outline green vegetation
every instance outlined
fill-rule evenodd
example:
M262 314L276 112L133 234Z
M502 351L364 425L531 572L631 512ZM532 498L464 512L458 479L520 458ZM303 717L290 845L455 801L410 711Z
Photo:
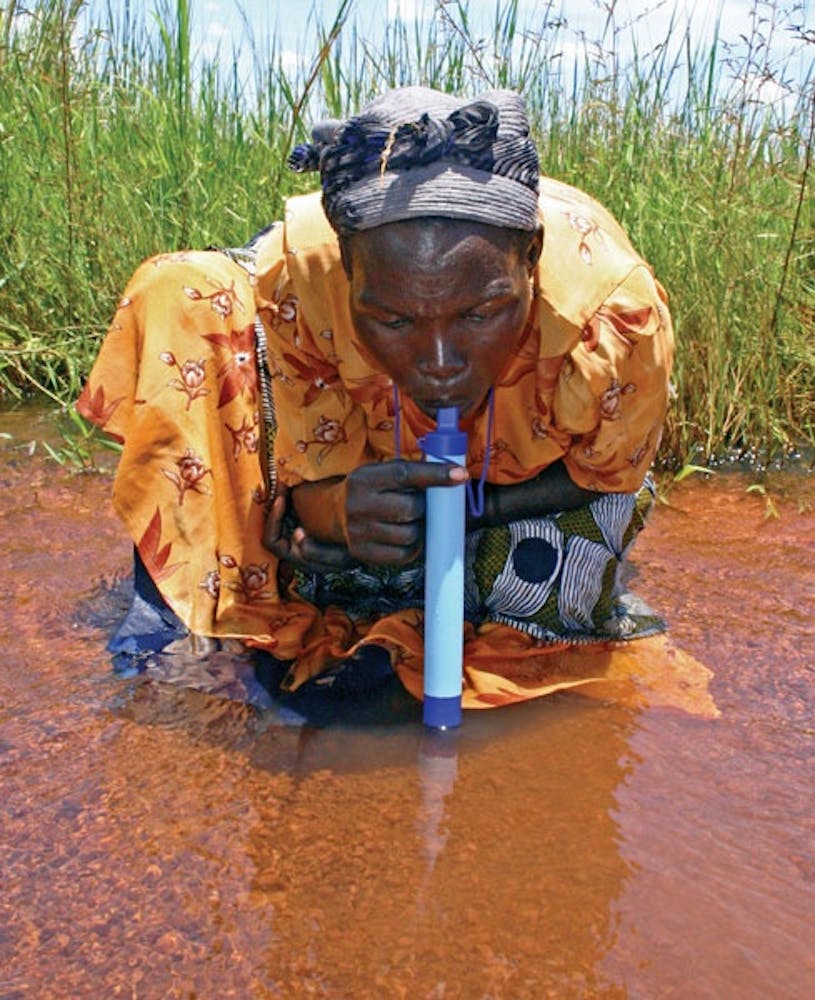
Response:
M546 4L535 5L534 23L522 24L519 0L498 0L492 30L478 34L465 0L437 0L429 20L393 23L376 43L356 20L352 0L338 0L333 21L312 18L314 49L292 68L276 37L245 40L254 70L242 79L239 54L208 62L191 53L189 0L158 0L154 18L108 14L104 23L83 28L84 0L30 0L25 8L11 0L0 6L0 395L7 402L33 391L67 402L78 393L123 285L137 263L151 253L188 246L236 245L279 214L284 197L308 183L284 170L285 154L320 116L346 114L383 87L416 82L469 93L488 85L517 87L526 95L546 173L584 188L610 205L670 292L679 345L675 382L677 393L660 457L676 469L695 455L711 457L732 449L778 453L796 444L815 445L815 200L812 196L815 131L815 34L802 26L795 9L755 0L752 34L736 52L717 35L705 50L677 28L656 49L627 56L631 28L617 23L612 2L602 38L581 43L582 72L567 73L560 53L571 35ZM792 78L788 66L772 64L773 42L782 35L809 54L810 68Z

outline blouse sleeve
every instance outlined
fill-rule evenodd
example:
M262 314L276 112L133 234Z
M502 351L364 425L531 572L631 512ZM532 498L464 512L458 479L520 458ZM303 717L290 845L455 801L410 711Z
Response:
M580 487L603 492L633 492L639 489L656 452L667 407L674 348L673 332L665 292L645 264L635 267L586 324L580 341L568 354L561 369L553 404L554 425L571 435L572 443L563 460L572 479Z
M278 478L288 486L345 474L371 459L365 417L361 407L356 405L345 388L340 372L341 360L336 352L333 328L318 326L314 330L307 317L314 312L309 301L297 296L285 264L285 251L282 246L278 255L267 253L260 262L256 289L258 312L267 334L269 371L272 380L276 425L274 452Z

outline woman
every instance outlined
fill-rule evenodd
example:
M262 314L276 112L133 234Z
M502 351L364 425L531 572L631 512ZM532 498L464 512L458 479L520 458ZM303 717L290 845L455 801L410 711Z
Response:
M244 252L163 254L141 265L126 292L79 404L80 412L125 442L113 498L135 541L141 564L173 613L171 634L241 639L289 664L283 687L293 690L311 678L336 684L361 648L384 648L404 685L420 697L424 489L469 480L464 705L475 707L517 701L589 679L563 651L587 642L607 642L659 632L660 621L622 596L619 569L653 499L647 477L666 410L674 341L664 292L611 216L588 196L540 175L521 97L495 90L470 101L418 87L385 93L347 123L325 123L291 156L294 169L319 169L322 191L288 200L285 221L269 228ZM421 461L420 439L442 406L459 406L470 442L467 469ZM119 648L145 648L138 635Z

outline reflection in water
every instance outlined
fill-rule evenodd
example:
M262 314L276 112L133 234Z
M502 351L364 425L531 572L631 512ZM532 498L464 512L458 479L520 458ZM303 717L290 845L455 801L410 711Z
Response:
M13 439L0 444L5 602L0 634L4 654L0 680L0 997L322 997L521 998L557 997L788 998L812 994L815 873L812 734L815 589L815 489L809 481L780 479L772 490L781 518L764 518L764 500L740 477L680 484L639 545L637 591L668 615L676 643L716 670L713 689L722 717L713 721L644 702L627 708L609 692L571 694L495 712L470 713L445 748L428 742L417 707L392 689L366 708L338 704L324 719L247 706L230 685L228 657L210 663L210 694L155 680L120 680L111 675L101 627L130 557L130 547L108 509L109 482L97 477L73 478L17 449Z
M610 940L609 911L627 872L618 850L618 828L611 816L616 785L630 765L626 741L632 713L566 699L514 709L496 726L480 714L444 748L430 747L421 735L401 733L380 753L385 733L314 731L284 801L255 802L244 849L254 866L253 899L258 907L272 899L275 916L262 964L265 988L287 994L298 982L327 996L390 995L401 984L411 984L410 996L443 996L620 996L621 992L598 976L595 968ZM356 746L351 768L343 771L342 743L352 739Z
M429 872L432 872L439 854L445 847L448 837L448 829L445 808L446 801L452 792L458 775L458 763L457 732L429 731L423 737L418 754L418 773L421 784L421 805L418 826L423 842Z

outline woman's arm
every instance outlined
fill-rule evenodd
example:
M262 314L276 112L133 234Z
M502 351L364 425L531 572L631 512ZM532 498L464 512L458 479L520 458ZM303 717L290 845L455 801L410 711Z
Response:
M535 477L527 481L510 485L485 484L484 514L480 517L468 516L467 526L468 530L505 524L509 522L531 517L539 517L585 505L589 503L601 494L578 486L571 479L562 460L549 466Z
M459 485L468 478L466 470L451 464L397 460L365 464L346 476L299 484L291 490L293 506L299 522L307 534L324 543L343 545L354 559L373 564L403 564L411 562L420 554L424 539L425 492L427 488Z
M421 553L424 535L425 490L430 486L459 485L466 474L459 467L440 463L396 461L363 465L348 476L303 483L290 489L291 500L299 525L289 536L282 530L286 499L278 497L268 519L263 543L280 558L313 569L340 570L361 561L376 564L406 564ZM487 484L484 516L468 519L468 531L530 517L541 516L587 504L600 494L575 486L561 461L557 462L528 482L504 486Z

